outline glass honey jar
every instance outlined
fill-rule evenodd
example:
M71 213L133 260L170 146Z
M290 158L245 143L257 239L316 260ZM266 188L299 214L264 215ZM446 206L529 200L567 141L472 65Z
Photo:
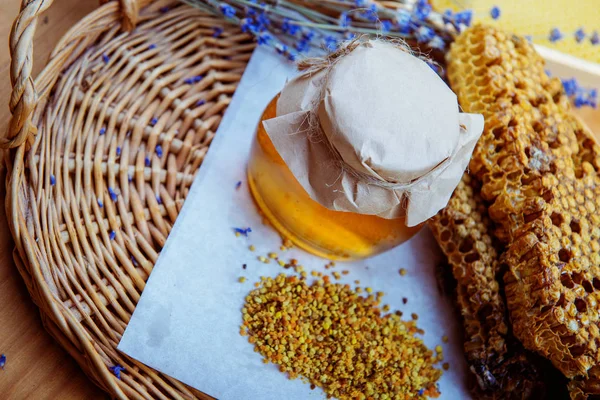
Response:
M483 128L483 116L460 113L456 96L438 75L422 60L414 56L406 46L377 39L349 41L336 52L322 58L313 58L301 65L301 73L289 81L280 93L265 109L257 128L248 166L249 187L260 210L281 235L299 247L319 256L336 260L356 260L376 255L409 240L426 221L446 205L463 174Z
M385 219L378 216L331 210L314 201L299 183L275 148L263 126L262 121L275 117L277 112L277 97L269 103L262 116L252 147L248 168L248 178L250 190L259 209L284 238L288 239L295 245L315 255L334 260L354 260L374 256L409 240L422 226L407 227L404 218L392 219Z

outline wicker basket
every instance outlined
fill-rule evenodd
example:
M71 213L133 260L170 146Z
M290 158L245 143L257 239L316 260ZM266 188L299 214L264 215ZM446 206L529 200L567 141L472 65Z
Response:
M38 16L52 4L51 0L25 0L13 28L10 40L12 92L10 105L13 116L3 146L11 148L7 160L7 212L16 247L14 259L36 304L40 307L45 328L76 360L93 381L115 398L209 398L201 393L118 352L116 348L196 173L254 48L252 38L217 18L172 1L124 0L106 3L71 29L58 44L35 82L31 76L33 50L32 41ZM117 364L126 367L119 380L109 368ZM221 26L225 32L213 38L214 26Z

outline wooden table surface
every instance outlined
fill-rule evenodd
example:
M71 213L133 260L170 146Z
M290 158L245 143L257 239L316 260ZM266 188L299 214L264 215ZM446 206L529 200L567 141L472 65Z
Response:
M89 381L73 360L52 339L43 329L38 310L30 299L27 291L14 265L12 257L13 243L7 226L4 205L5 190L4 185L4 173L0 179L0 351L8 357L4 371L0 370L0 398L13 400L28 399L108 399L106 395ZM34 50L34 73L38 72L48 56L53 46L63 33L82 17L94 9L99 2L92 0L57 0L38 24ZM19 9L20 0L0 0L0 41L3 46L0 51L0 91L3 95L0 107L0 134L4 135L10 114L7 105L10 91L9 72L9 55L7 45L7 40L10 28ZM584 110L584 117L596 132L600 135L600 111Z

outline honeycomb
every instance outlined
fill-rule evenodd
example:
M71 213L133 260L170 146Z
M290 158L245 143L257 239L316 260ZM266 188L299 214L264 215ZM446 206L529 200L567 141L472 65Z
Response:
M456 281L456 298L463 320L465 332L464 348L468 364L477 384L473 388L478 398L516 399L537 398L545 388L540 368L532 358L510 334L507 324L505 306L496 277L499 273L498 254L493 244L490 230L492 223L487 215L487 207L481 198L475 181L469 174L465 174L455 191L446 208L429 221L429 225L435 237L447 257Z
M568 378L575 378L568 386L574 399L600 393L600 373L594 368L600 361L600 332L598 328L598 298L600 294L600 218L595 211L600 205L600 150L591 133L571 114L570 107L559 80L550 78L544 73L544 62L525 39L506 34L493 28L477 25L463 32L453 44L448 55L448 79L464 111L483 114L486 122L484 132L475 150L470 165L470 173L489 217L493 223L488 225L489 236L500 243L501 255L485 267L498 272L503 271L504 292L513 332L526 348L545 357ZM496 301L492 291L479 288L474 291L491 295L488 309L500 311L501 300ZM482 235L481 228L473 227L471 235L481 235L482 239L473 244L492 242ZM494 349L493 356L499 356L495 346L499 339L487 340L487 349ZM453 269L468 268L466 257ZM478 278L482 284L490 284L487 273ZM502 324L489 332L502 336ZM449 207L465 207L464 199L461 204ZM493 260L492 251L480 255L488 254Z
M568 387L570 396L572 400L585 400L598 399L600 394L600 366L593 366L588 372L586 376L578 377L575 378L570 381Z

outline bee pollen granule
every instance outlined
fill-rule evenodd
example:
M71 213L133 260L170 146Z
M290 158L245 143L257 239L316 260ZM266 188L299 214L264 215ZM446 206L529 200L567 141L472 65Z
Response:
M265 362L275 363L291 380L299 377L313 385L322 387L326 394L341 399L401 399L435 397L440 396L436 383L443 372L433 367L437 357L414 335L421 332L413 321L402 321L398 315L392 314L382 315L379 298L361 296L346 285L320 280L309 285L298 277L281 274L275 278L263 277L258 288L250 293L242 310L243 320L241 332L264 358Z

